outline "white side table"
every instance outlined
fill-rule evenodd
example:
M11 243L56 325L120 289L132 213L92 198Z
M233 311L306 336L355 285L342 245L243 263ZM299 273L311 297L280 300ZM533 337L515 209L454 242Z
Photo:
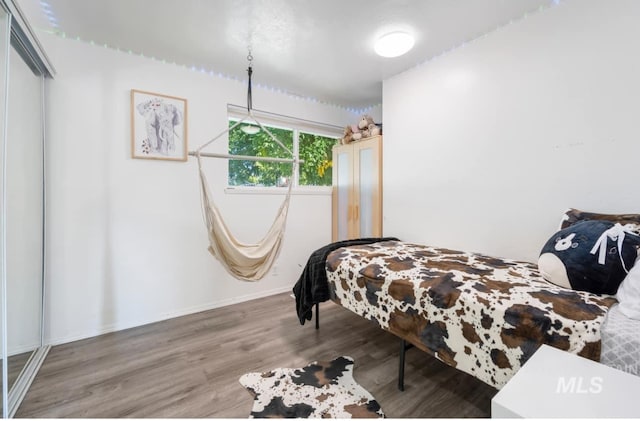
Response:
M502 389L493 397L491 408L492 418L640 418L640 377L623 372L543 344Z

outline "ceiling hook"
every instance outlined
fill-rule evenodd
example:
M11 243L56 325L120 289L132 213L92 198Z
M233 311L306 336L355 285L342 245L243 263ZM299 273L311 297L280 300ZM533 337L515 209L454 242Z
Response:
M253 74L252 63L253 57L251 53L251 48L248 49L248 54L247 59L249 63L247 70L248 75L247 96L247 109L248 113L250 113L252 108L252 72Z

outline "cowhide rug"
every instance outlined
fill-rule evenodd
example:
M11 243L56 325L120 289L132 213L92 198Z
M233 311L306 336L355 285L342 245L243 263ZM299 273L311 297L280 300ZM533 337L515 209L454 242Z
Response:
M313 362L302 368L280 368L264 373L249 373L242 376L239 381L255 398L250 417L259 418L283 417L292 418L375 418L384 417L382 410L371 394L354 381L353 374L353 361L351 357L343 356L328 362L324 361Z

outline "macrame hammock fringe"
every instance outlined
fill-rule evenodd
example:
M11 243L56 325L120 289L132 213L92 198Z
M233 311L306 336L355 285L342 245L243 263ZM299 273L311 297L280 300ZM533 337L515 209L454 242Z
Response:
M251 112L251 64L248 69L249 76L247 116L234 124L190 154L197 157L201 190L201 203L209 241L209 251L223 266L231 275L240 280L249 281L258 281L266 275L274 263L280 252L283 241L293 182L290 181L285 198L279 209L271 226L267 233L257 244L246 244L237 240L230 231L223 219L221 213L215 204L202 165L201 158L203 149L242 123L250 117L263 130L278 144L293 156L292 163L292 174L296 173L298 160L291 151L276 138L259 122ZM251 63L251 53L248 57Z

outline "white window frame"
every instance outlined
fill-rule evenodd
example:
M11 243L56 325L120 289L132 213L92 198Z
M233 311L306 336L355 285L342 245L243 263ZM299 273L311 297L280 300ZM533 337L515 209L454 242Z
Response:
M329 124L323 123L252 109L252 114L264 125L271 127L293 131L293 147L292 151L297 158L299 155L299 133L301 132L339 139L343 133L343 128ZM229 174L227 174L227 186L224 193L231 194L286 194L287 187L267 186L255 187L257 186L228 186ZM300 166L297 171L293 174L293 181L292 194L325 195L330 195L332 190L332 186L299 186L300 172ZM247 114L246 107L228 104L227 109L228 113L228 121L237 121L246 118ZM253 123L249 117L246 123Z

